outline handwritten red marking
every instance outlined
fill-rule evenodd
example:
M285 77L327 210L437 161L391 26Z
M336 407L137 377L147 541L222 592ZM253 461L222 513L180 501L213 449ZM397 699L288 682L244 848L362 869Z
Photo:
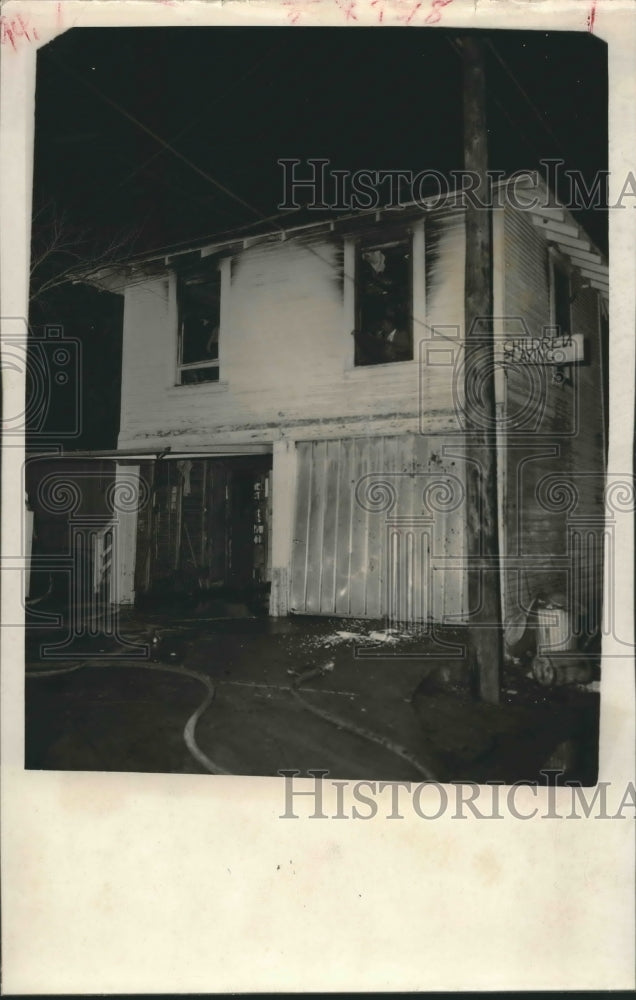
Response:
M593 0L590 11L587 17L588 32L593 32L594 28L596 13L597 0Z
M374 9L379 23L383 23L385 14L393 20L409 25L416 20L421 23L432 24L438 23L442 19L441 9L451 3L453 0L428 0L428 4L423 0L370 0L370 7Z
M344 12L346 21L353 20L358 20L355 10L357 0L336 0L336 5Z
M294 0L283 0L283 5L289 8L287 16L292 24L296 24L300 17L300 12L295 5Z
M442 9L454 1L452 0L432 0L432 9L424 21L425 24L432 24L439 23L442 18Z
M403 14L397 19L402 21L406 24L410 24L413 19L423 5L421 1L411 4L411 9Z
M442 18L442 9L450 4L454 0L370 0L369 5L377 16L378 23L384 23L386 14L388 19L409 25L416 20L426 24L437 24ZM282 0L282 6L287 9L287 17L292 24L296 24L304 14L308 14L312 6L322 0ZM347 21L358 20L359 0L334 0L335 5ZM174 0L157 0L163 3L170 3Z
M303 13L307 13L309 7L321 1L319 0L283 0L283 6L289 9L287 16L292 24L297 23Z
M0 16L0 40L1 44L6 44L8 40L16 51L17 49L14 40L10 22L8 22L6 18Z
M35 28L29 26L22 14L18 14L12 18L4 16L0 16L0 44L5 44L10 43L15 52L17 49L17 43L19 39L24 38L30 42L38 40L39 36Z

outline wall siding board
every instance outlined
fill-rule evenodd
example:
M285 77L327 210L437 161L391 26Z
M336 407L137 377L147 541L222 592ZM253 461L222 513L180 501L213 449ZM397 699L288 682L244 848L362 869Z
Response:
M539 485L548 475L577 490L580 501L575 516L588 514L602 522L603 459L602 440L602 374L599 355L598 301L594 290L578 287L573 275L572 332L585 334L589 363L567 368L568 382L560 386L552 383L552 366L519 368L506 367L506 405L508 414L522 412L532 386L529 375L544 379L540 385L542 411L536 434L526 432L515 441L509 438L506 454L505 534L507 554L520 556L521 568L506 570L504 592L505 616L510 617L539 593L557 592L574 596L573 587L585 587L598 605L602 598L602 584L591 553L584 548L575 580L563 562L571 551L570 538L572 512L538 499ZM543 327L551 324L548 247L526 214L505 209L505 316L524 318L531 336L539 335ZM593 472L590 478L580 473Z
M351 614L365 617L366 611L366 587L367 567L368 527L368 511L362 507L355 497L356 484L369 473L369 454L372 447L377 446L377 441L372 442L363 438L354 439L353 481L351 487L353 496L352 543L349 586L350 590Z
M307 593L309 521L311 513L310 497L312 485L311 481L313 465L311 452L311 448L306 444L298 447L298 465L295 524L292 546L291 584L290 595L290 607L292 611L305 608Z
M449 569L441 555L432 573L429 542L422 522L424 488L431 444L419 435L349 439L338 442L298 442L299 480L295 521L295 543L292 570L293 611L305 614L340 614L372 619L387 617L410 625L437 614L439 621L449 608L458 615L463 608L464 571ZM355 497L356 484L370 474L375 482L386 482L395 493L394 509L371 510L369 503L360 503ZM442 513L440 517L425 527L438 534L440 539L452 529L459 539L463 534L463 510ZM450 601L444 596L450 572L454 594ZM435 469L434 478L443 478L443 473ZM436 453L442 444L435 439Z
M308 535L307 546L307 571L305 587L306 593L305 602L306 612L313 614L321 614L320 598L321 590L321 580L323 568L326 492L327 483L325 478L326 458L326 446L319 447L315 441L310 448L310 460L312 464L311 490L309 497Z
M325 457L324 475L325 479L325 497L323 521L323 537L322 568L320 584L320 609L328 612L335 608L335 586L337 543L337 530L338 518L334 515L338 508L338 470L340 446L340 441L326 442L324 447Z
M397 440L395 448L396 485L398 500L394 513L401 522L399 552L399 564L397 574L399 592L397 596L397 620L401 622L413 621L414 607L420 587L420 578L419 567L415 566L416 539L419 529L412 523L415 505L415 493L417 481L413 475L415 458L414 453L420 442L417 438L403 438Z
M382 557L384 540L385 526L382 519L376 515L367 514L367 540L366 544L367 554L365 589L365 616L371 618L381 618L383 610L381 590L382 582ZM380 469L386 469L386 459L385 438L379 437L376 447L377 463Z
M335 614L349 615L351 610L350 581L353 541L354 495L354 474L353 461L354 443L352 439L345 439L338 442L339 454L338 483L338 502L334 512L334 519L336 523L335 588Z
M604 466L603 362L600 337L599 292L590 288L580 290L572 305L573 329L586 337L587 353L586 364L576 369L581 404L579 412L579 429L573 444L573 480L577 493L577 505L573 515L587 522L587 527L574 532L571 524L568 536L571 547L575 548L573 555L577 601L586 608L588 630L599 624L602 606L602 584L604 505L604 477L598 474Z

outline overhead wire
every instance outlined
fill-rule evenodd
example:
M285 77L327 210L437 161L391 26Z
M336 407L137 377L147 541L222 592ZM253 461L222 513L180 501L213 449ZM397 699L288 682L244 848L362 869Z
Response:
M561 141L556 135L549 124L545 116L536 106L525 89L507 63L500 54L492 41L487 38L486 43L488 48L509 78L515 85L538 121L546 133L551 138L559 152L563 155L564 151L561 146Z
M238 80L233 82L232 87L214 96L206 105L205 114L209 113L211 107L227 99L228 95L234 91L237 87L251 77L257 69L269 60L272 56L283 48L285 43L281 43L268 49L263 57L257 60ZM162 148L157 150L116 184L115 190L122 186L134 177L139 171L143 170L152 162L163 154L166 150ZM171 144L182 138L198 124L204 115L199 114L168 140Z
M201 168L178 150L169 142L161 137L113 99L104 93L83 76L61 62L47 50L50 60L60 69L72 78L82 83L87 89L160 144L161 148L157 153L168 151L223 194L246 208L263 223L274 222L281 218L296 214L301 208L266 215L209 173ZM274 47L246 73L242 79L247 78L275 51L281 46ZM238 227L233 227L231 232L239 232L251 227L254 223L247 223ZM173 250L180 245L172 243L162 249ZM181 245L188 245L192 240L184 241ZM189 125L193 126L197 119ZM281 228L276 228L283 232Z
M80 82L99 99L117 111L125 118L191 169L195 173L204 179L227 196L254 214L260 219L264 217L262 212L241 196L234 192L222 182L213 177L209 172L202 169L170 143L112 98L105 94L84 77L51 55L51 59L61 70L72 78Z
M495 93L492 87L486 78L486 91L488 96L502 113L508 122L532 153L537 160L540 160L540 155L535 143L527 136L525 132L513 118L499 98ZM458 58L462 58L461 50L457 41L449 36L445 36L448 44Z

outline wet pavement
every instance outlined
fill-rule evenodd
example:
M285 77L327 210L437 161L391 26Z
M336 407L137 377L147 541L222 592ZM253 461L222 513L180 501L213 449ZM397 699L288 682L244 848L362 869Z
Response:
M281 769L326 770L333 778L381 780L541 780L541 767L558 767L586 784L595 781L599 695L573 686L545 690L516 667L505 672L501 705L486 705L473 698L467 666L467 630L438 629L434 635L387 631L384 623L340 619L196 618L172 617L164 611L121 614L118 639L101 635L79 637L54 660L40 654L43 643L61 635L33 628L27 636L26 767L39 769L203 773L214 767L233 774L276 775ZM212 684L215 697L194 720L195 753L183 734L187 723L203 704ZM148 645L155 631L159 636L152 660L132 656ZM44 677L51 670L68 672Z

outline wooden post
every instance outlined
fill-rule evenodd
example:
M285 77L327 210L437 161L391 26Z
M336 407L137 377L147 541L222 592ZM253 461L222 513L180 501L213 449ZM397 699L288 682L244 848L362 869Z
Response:
M468 196L466 201L465 330L465 395L467 442L467 538L469 607L477 610L470 621L471 646L475 658L480 698L489 702L499 702L503 654L500 592L497 502L496 419L494 371L491 209L474 204ZM471 35L460 39L463 67L464 167L480 178L474 191L480 203L489 205L487 137L485 109L485 76L483 43Z
M295 442L284 438L273 443L272 492L272 518L271 547L272 575L270 599L270 614L274 617L285 617L289 612L289 599L290 573L295 515L294 505L296 484L297 454Z

